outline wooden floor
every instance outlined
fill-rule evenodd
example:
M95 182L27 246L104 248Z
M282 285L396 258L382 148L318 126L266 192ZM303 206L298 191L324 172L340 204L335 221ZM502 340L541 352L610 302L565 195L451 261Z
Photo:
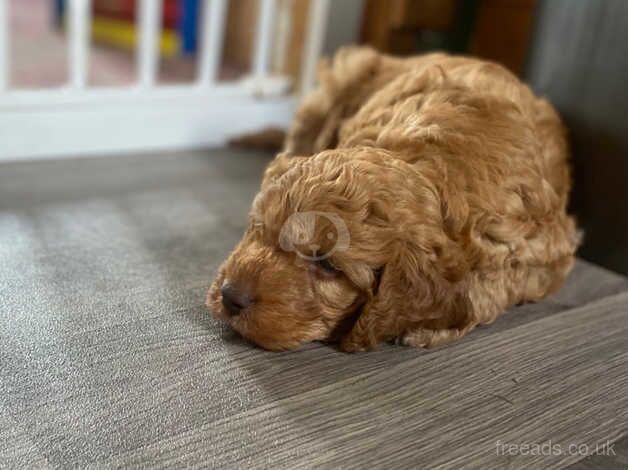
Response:
M202 303L214 270L239 237L267 156L222 150L215 152L8 164L0 165L0 468L141 467L296 468L574 468L628 468L627 420L628 414L628 280L581 261L564 290L542 303L515 308L489 327L479 329L457 344L429 351L387 345L372 353L349 355L318 343L292 353L266 353L246 343L209 316Z

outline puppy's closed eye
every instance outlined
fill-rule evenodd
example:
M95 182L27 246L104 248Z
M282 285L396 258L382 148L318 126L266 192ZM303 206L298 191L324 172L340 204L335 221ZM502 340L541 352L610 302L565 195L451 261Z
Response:
M326 277L335 277L341 274L341 271L332 263L330 259L324 258L325 259L320 259L313 262L316 272Z
M324 270L330 272L335 272L338 270L337 269L332 263L329 259L325 258L326 259L321 259L316 262L319 267Z

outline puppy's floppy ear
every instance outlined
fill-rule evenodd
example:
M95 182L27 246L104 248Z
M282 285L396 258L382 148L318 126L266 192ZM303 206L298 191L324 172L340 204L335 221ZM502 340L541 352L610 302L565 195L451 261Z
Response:
M341 342L341 348L346 351L370 350L380 342L390 340L401 335L408 326L422 321L441 320L451 312L457 299L452 293L452 283L443 276L431 263L425 261L426 254L415 246L399 241L392 251L390 258L380 271L379 279L350 332Z
M420 194L406 195L405 201L415 201L406 207L399 205L398 199L379 194L378 201L389 201L385 209L389 216L387 222L388 230L379 234L371 227L368 231L375 238L386 238L390 243L378 245L377 254L384 253L380 268L376 271L378 275L359 316L352 329L341 341L341 348L346 351L356 351L372 349L378 343L396 338L420 324L455 325L465 321L461 316L467 311L461 282L469 271L468 261L460 245L446 233L443 210L438 192L427 180L416 180L414 187L423 189ZM396 188L404 188L400 182L391 185Z

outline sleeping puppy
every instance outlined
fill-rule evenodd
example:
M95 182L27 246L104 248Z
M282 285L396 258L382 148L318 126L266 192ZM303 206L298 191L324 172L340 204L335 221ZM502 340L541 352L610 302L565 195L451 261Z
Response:
M251 210L248 227L241 241L221 267L208 293L207 304L214 315L263 348L274 350L290 349L314 340L338 341L342 351L368 351L384 340L417 347L430 347L460 338L479 324L490 323L511 304L538 300L558 289L571 269L578 242L574 220L566 213L570 179L564 129L555 110L503 67L476 59L433 54L407 59L392 58L364 48L341 49L332 62L321 67L318 87L300 106L282 152L269 164Z

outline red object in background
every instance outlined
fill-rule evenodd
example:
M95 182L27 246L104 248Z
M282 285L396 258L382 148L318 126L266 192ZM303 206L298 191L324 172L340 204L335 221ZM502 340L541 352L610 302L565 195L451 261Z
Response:
M93 9L94 15L122 20L135 21L137 14L138 0L93 0ZM175 29L178 27L181 11L179 0L164 0L163 5L163 26L168 28Z

